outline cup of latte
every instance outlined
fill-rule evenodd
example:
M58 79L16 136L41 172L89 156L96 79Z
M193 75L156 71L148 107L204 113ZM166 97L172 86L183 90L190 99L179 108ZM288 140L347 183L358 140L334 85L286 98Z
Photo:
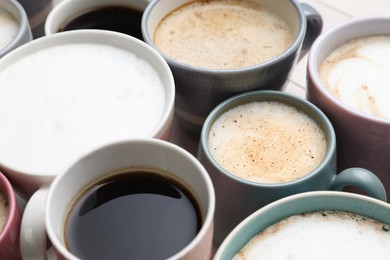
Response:
M45 34L49 35L60 32L81 29L101 29L114 31L124 33L135 37L142 40L141 25L141 20L143 12L149 2L148 0L85 0L81 1L77 0L63 0L52 9L47 17L45 24Z
M320 260L337 259L352 259L356 260L375 259L389 259L390 227L390 205L379 200L358 194L334 191L312 191L287 197L274 202L260 209L243 220L228 236L217 251L214 260L232 259L236 260L243 259L316 259Z
M364 16L347 20L332 27L322 34L313 45L309 55L307 69L308 75L307 98L325 112L334 126L338 142L338 169L342 170L349 167L363 167L372 171L381 179L389 193L390 183L390 109L388 105L390 98L390 92L388 86L390 79L390 26L390 16Z
M108 143L135 138L153 138L168 139L172 125L175 91L173 76L166 62L155 50L145 43L125 34L103 30L77 30L40 38L30 42L5 56L0 61L0 102L5 109L0 109L0 167L21 194L27 198L41 186L47 184L69 163L88 151Z
M21 259L19 242L21 219L21 215L17 204L15 195L14 190L7 178L0 171L0 250L0 259Z
M191 0L155 0L148 5L144 12L142 22L142 33L145 41L162 54L172 69L175 79L177 93L175 111L179 123L187 129L199 134L205 119L212 109L225 99L242 92L259 89L268 89L281 90L285 86L291 72L298 59L306 53L314 40L322 30L322 19L320 14L308 4L301 4L294 0L213 0L209 1Z
M1 1L0 4L0 58L9 52L18 47L32 40L32 35L28 20L27 15L25 11L21 5L15 0L8 0L6 1Z
M339 173L336 168L336 138L332 125L326 116L316 106L304 99L279 91L267 91L263 90L245 93L233 97L223 102L212 111L206 120L202 130L198 153L198 158L209 172L214 184L216 195L215 233L214 238L216 244L220 244L230 231L240 222L249 215L260 208L278 199L297 193L316 190L340 190L347 186L355 186L364 190L371 196L386 201L386 192L382 184L375 174L362 168L350 168Z
M210 259L212 252L213 222L215 206L214 188L206 170L194 156L179 146L157 139L148 138L112 143L94 150L79 158L64 169L53 182L48 190L41 190L34 195L27 205L23 217L21 236L21 248L23 257L27 259L34 256L38 259L46 259L46 231L59 259L202 259ZM41 210L45 210L42 217Z

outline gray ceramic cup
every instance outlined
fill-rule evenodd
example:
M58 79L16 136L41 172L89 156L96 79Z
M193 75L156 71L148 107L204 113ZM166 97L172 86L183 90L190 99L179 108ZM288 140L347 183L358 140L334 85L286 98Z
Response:
M170 66L175 78L176 90L175 112L178 120L185 128L199 134L205 119L214 107L227 98L237 94L252 90L267 89L280 90L284 88L292 70L300 57L306 53L315 39L320 33L322 29L322 19L320 14L308 4L301 4L294 0L277 0L273 1L259 0L253 0L284 18L292 30L294 38L293 42L287 50L270 60L257 65L238 69L229 69L223 70L203 68L182 63L175 60L162 53L153 43L153 35L160 20L172 11L193 0L155 0L148 5L144 12L142 23L142 32L145 41L159 51L167 61Z
M390 183L390 120L378 117L365 113L359 111L347 105L340 101L329 92L321 81L319 76L318 69L325 58L338 46L354 38L373 35L390 35L390 16L376 16L363 16L349 19L330 28L319 37L313 45L308 58L307 73L307 99L319 107L328 116L334 127L338 140L338 169L342 170L349 167L363 167L375 172L384 184L388 191L389 197Z
M7 0L5 1L0 1L0 9L10 13L16 20L19 24L19 28L17 33L13 40L4 47L0 49L0 58L14 49L32 40L32 35L27 15L24 9L17 1L13 0Z
M252 238L261 231L287 217L301 213L323 210L327 210L346 211L376 219L386 223L390 223L390 204L366 196L344 192L330 191L313 191L294 195L281 199L262 208L252 214L244 220L232 231L219 248L213 260L230 259ZM323 245L325 251L327 246Z
M223 102L214 109L207 118L202 130L198 153L198 158L208 171L215 187L216 197L215 231L214 240L215 244L220 244L227 235L235 226L249 215L260 208L278 199L294 194L308 191L323 190L341 190L347 186L355 186L364 190L371 196L386 201L386 192L380 180L371 172L362 168L349 168L338 174L336 167L336 137L332 125L326 116L316 106L301 98L279 91L254 91L235 96ZM254 101L275 101L292 106L312 118L324 130L327 140L327 148L324 158L317 167L306 175L295 180L281 183L260 183L245 180L236 176L222 167L211 154L208 143L210 129L215 121L225 112L239 105Z

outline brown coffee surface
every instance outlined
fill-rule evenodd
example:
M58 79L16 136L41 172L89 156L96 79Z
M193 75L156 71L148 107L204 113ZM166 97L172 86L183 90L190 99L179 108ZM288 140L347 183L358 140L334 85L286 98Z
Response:
M155 32L153 40L156 46L173 59L187 64L214 69L230 69L250 66L265 62L282 53L291 45L293 38L288 25L281 17L257 4L242 0L213 0L211 1L194 1L175 10L166 16L160 23Z
M324 158L327 148L327 139L325 133L315 121L304 113L289 105L271 101L245 103L227 111L217 119L210 130L208 141L210 151L217 163L231 173L243 179L261 183L277 183L291 181L306 175L318 166Z

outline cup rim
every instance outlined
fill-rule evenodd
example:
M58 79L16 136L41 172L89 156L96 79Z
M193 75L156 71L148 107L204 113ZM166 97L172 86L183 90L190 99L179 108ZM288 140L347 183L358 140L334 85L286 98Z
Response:
M221 172L227 177L236 182L246 185L257 187L266 187L270 188L277 187L285 187L297 185L303 181L310 179L318 175L321 168L323 168L331 161L336 149L336 136L332 124L328 118L320 109L310 102L304 99L289 93L271 90L256 90L236 95L227 99L213 109L206 119L201 132L200 141L200 145L209 161ZM213 157L208 146L208 137L211 127L217 118L232 107L246 103L245 100L249 100L252 98L262 98L250 101L261 101L265 98L270 98L269 100L289 99L292 101L286 104L290 104L292 102L308 108L313 112L322 118L325 124L323 129L326 134L328 139L326 153L319 165L307 174L297 179L285 182L275 183L262 183L248 180L238 177L222 167Z
M55 247L60 253L68 259L76 260L78 258L66 249L59 239L54 229L53 229L50 217L50 213L52 202L52 196L56 191L56 187L60 185L62 180L66 177L67 172L75 165L86 159L101 150L108 149L115 146L122 145L132 146L147 145L151 147L162 147L165 151L169 150L176 154L180 153L180 156L190 161L193 165L201 174L206 188L210 192L207 196L207 210L204 214L204 220L201 228L192 241L174 255L168 258L171 259L180 259L190 252L195 245L199 243L207 234L213 223L216 202L214 188L211 179L203 165L191 154L183 148L167 141L151 138L140 138L130 140L114 142L108 145L103 145L96 149L87 152L82 156L80 156L61 171L61 172L53 181L49 188L45 205L45 225L48 236Z
M299 50L304 39L307 25L305 16L299 4L296 0L286 0L290 2L295 9L299 17L299 24L300 24L298 33L294 40L288 48L280 54L276 56L271 59L258 64L253 65L239 68L225 69L214 69L197 66L178 61L174 59L167 55L163 52L155 45L153 41L149 36L148 23L148 19L152 12L155 6L159 4L163 0L152 0L147 6L143 14L141 24L141 29L143 37L145 42L150 45L160 53L168 63L170 65L177 68L188 68L198 73L208 74L212 75L231 74L239 74L243 72L254 71L274 65L285 59L291 55L298 50ZM172 10L168 11L171 12Z
M149 137L153 138L162 134L169 123L172 120L174 111L175 87L173 76L168 64L166 62L154 49L142 41L131 36L116 32L106 30L90 29L86 29L84 30L76 30L58 33L48 36L43 37L27 43L13 51L0 59L0 65L8 62L12 63L16 60L19 60L19 56L22 54L30 54L39 50L45 49L46 44L49 43L53 46L57 46L62 44L75 43L79 43L89 39L95 39L99 37L107 43L114 43L123 39L135 46L140 46L148 52L152 54L155 60L158 61L158 66L160 71L166 72L167 80L168 83L164 91L166 95L165 105L166 113L163 114L158 123L150 134ZM25 176L45 178L52 178L59 174L58 172L40 172L27 169L6 161L4 158L0 157L0 165L17 176ZM64 37L66 39L70 39L70 41L63 42ZM89 43L94 43L93 40ZM137 55L139 53L133 53Z
M4 48L0 49L0 57L1 57L6 54L13 50L15 46L19 46L18 42L24 37L25 33L29 34L30 39L32 39L32 35L30 29L29 21L26 13L24 9L20 3L15 0L8 0L8 4L6 1L2 4L0 4L1 5L7 6L15 8L16 12L18 13L19 17L13 17L18 20L17 21L19 25L19 28L17 33L15 36ZM10 8L7 8L3 10L6 10L8 13ZM14 16L13 12L11 11L11 15Z
M390 119L378 117L365 112L362 112L346 104L338 99L329 92L321 81L318 71L318 62L317 58L326 44L327 44L334 34L347 30L352 27L356 28L367 23L374 23L380 21L390 23L390 16L382 15L365 15L347 19L347 20L337 23L326 30L317 37L309 51L307 69L310 79L315 84L308 84L308 88L314 88L323 96L334 105L342 108L344 112L358 119L362 120L374 122L378 124L383 124L390 125ZM373 35L372 33L367 32L351 38L355 38ZM390 35L389 31L386 35ZM345 44L345 41L341 42ZM336 46L332 50L338 47Z
M6 220L3 229L0 229L0 242L6 237L13 225L16 213L18 209L17 208L16 198L11 184L5 175L1 172L0 173L0 187L1 191L5 196L8 202L8 212Z
M239 234L240 230L254 222L262 215L270 211L274 208L282 207L293 202L313 198L330 198L335 201L339 200L342 198L349 200L360 201L380 207L390 211L390 205L387 203L371 197L359 194L340 191L309 191L288 196L273 202L259 209L248 216L237 225L228 235L224 240L221 245L218 249L215 255L214 260L221 259L224 254L224 251L228 250L229 243L232 243L236 236ZM298 215L300 211L301 212L309 212L314 211L317 209L312 209L308 208L310 209L298 210ZM282 219L286 218L288 216L283 216L280 220L273 219L272 222L275 223ZM337 209L327 209L321 210L335 210ZM353 213L362 215L361 213L353 212ZM341 212L344 209L340 209Z

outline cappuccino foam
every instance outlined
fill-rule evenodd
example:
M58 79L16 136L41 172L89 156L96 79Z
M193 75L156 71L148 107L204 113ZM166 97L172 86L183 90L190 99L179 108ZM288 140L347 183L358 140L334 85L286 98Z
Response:
M389 259L390 253L390 238L389 225L370 218L346 212L328 211L301 214L289 217L269 227L250 240L233 259L235 260L246 259L287 259L291 260L306 259L326 260L333 259L342 259L365 260L369 259L382 260Z
M354 39L342 45L332 52L321 65L319 71L321 80L327 89L339 100L355 109L378 117L390 119L390 88L388 87L390 80L390 36L379 35Z
M178 8L164 18L156 29L153 40L156 46L167 55L176 60L196 66L214 69L230 69L255 65L269 60L285 51L291 45L293 38L288 25L281 17L257 4L249 1L237 0L215 0L211 1L195 1Z
M277 183L291 181L306 175L319 165L325 155L327 148L327 139L325 133L315 121L304 113L291 106L282 103L270 101L245 103L227 111L219 117L211 127L208 139L208 144L210 152L219 165L238 177L255 182L264 183Z
M7 219L8 213L8 202L4 194L0 191L0 232L1 232L5 225Z
M86 44L71 44L49 47L24 57L0 71L0 156L0 161L19 169L46 174L58 173L66 165L88 151L112 142L134 138L148 137L160 121L165 107L165 90L157 72L149 63L126 50L106 45L84 43Z
M16 20L13 15L12 15L8 12L4 10L0 9L0 49L4 48L6 46L14 39L18 32L19 26L18 22Z

